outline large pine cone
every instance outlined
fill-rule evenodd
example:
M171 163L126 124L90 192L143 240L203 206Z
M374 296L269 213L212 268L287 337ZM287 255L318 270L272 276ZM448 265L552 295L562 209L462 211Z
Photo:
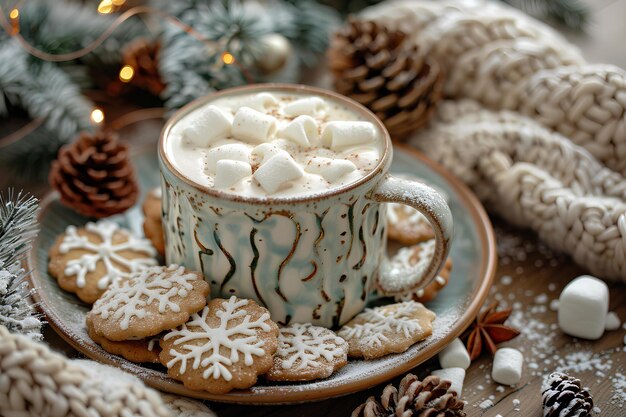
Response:
M593 400L588 390L582 387L580 380L563 373L555 372L548 377L542 388L543 406L543 413L544 417L589 417L593 408Z
M409 45L405 32L394 30L374 22L350 19L348 25L335 34L328 52L329 67L334 76L334 86L338 92L352 98L372 110L383 121L393 139L401 139L429 121L442 97L443 77L439 66L436 61L419 53L417 47Z
M138 196L138 187L135 177L133 168L129 159L127 146L119 142L117 134L109 132L100 132L93 135L84 132L73 143L63 146L59 152L57 159L53 162L49 177L50 184L60 193L62 203L72 208L84 216L100 218L123 212L135 204Z
M413 374L407 374L401 381L398 390L391 383L385 387L379 401L373 397L369 397L366 402L355 409L351 417L392 417L396 416L411 417L465 417L463 402L457 398L457 392L449 390L451 383L431 375L421 381Z

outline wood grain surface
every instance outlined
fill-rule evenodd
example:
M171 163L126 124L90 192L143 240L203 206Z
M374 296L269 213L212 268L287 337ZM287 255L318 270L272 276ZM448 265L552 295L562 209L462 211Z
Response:
M586 272L566 257L554 254L538 242L532 233L507 226L503 221L493 217L498 242L499 266L495 283L489 299L500 299L503 305L513 305L514 311L509 323L519 326L523 334L505 345L518 348L524 352L525 358L523 379L517 387L502 387L490 380L491 358L487 355L474 362L467 373L462 397L467 403L465 409L469 417L482 416L541 416L541 384L544 376L558 368L576 369L572 374L580 378L590 389L602 417L626 417L626 404L617 400L616 393L626 396L624 387L618 388L612 379L619 374L626 375L626 355L624 345L625 328L606 333L600 340L593 342L577 340L561 333L556 326L557 314L549 308L551 300L557 298L563 287L573 278ZM285 406L241 406L210 404L220 417L247 417L349 416L354 408L369 396L380 394L383 385L368 391L315 403ZM158 134L162 122L144 122L124 129L122 137L137 142ZM10 186L23 188L41 197L49 188L45 182L31 183L11 175L1 175L0 190ZM626 320L626 293L624 285L612 284L610 288L610 309L616 312L622 320ZM53 348L75 358L76 353L49 328L45 328L45 339ZM430 371L439 368L436 358L413 370L420 376L426 376ZM494 407L484 408L479 405L491 398ZM124 111L120 108L111 111Z

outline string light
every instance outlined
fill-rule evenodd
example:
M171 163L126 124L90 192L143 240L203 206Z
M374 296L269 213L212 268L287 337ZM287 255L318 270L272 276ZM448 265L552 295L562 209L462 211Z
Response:
M223 62L227 65L230 65L234 63L235 62L235 58L231 53L227 52L223 52L222 57Z
M9 16L11 23L12 35L14 35L18 33L20 29L19 26L19 9L15 8L10 11Z
M98 6L97 11L101 14L108 14L112 12L114 8L114 4L113 4L112 0L101 0L101 1Z
M133 67L129 65L124 65L120 70L119 74L119 78L122 82L127 83L131 81L135 74L135 71Z
M101 124L104 120L104 113L101 109L97 108L95 108L91 113L90 119L96 124Z

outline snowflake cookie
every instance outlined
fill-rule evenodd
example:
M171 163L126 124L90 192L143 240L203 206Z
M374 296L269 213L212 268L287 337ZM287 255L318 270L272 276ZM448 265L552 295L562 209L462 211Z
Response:
M401 302L365 310L350 321L338 331L338 335L347 341L349 345L349 357L362 357L366 359L374 359L392 353L404 352L411 346L432 334L432 323L435 318L435 314L420 303L412 301Z
M292 324L280 329L278 349L274 357L274 364L266 375L267 379L273 381L306 381L328 377L336 370L346 365L348 348L347 342L328 329L310 324Z
M89 316L87 316L86 324L88 336L106 351L113 354L121 356L132 362L141 363L159 363L159 354L161 350L159 343L160 338L158 336L153 338L122 341L111 341L102 336L96 334L93 329L93 325Z
M157 253L151 243L146 239L135 237L127 230L120 227L115 223L105 220L94 223L88 223L83 229L72 226L67 227L66 231L57 240L49 252L49 274L58 280L60 287L67 291L75 293L83 301L90 304L96 301L113 282L120 279L128 279L131 274L157 264L155 257Z
M399 242L405 245L412 245L435 238L433 227L424 215L414 208L404 204L394 203L387 203L387 218L388 238Z
M270 318L269 312L252 300L241 299L234 296L229 299L214 299L200 312L193 315L190 320L179 328L168 333L162 338L160 360L168 369L168 376L181 381L186 387L197 390L205 390L214 394L226 393L234 389L248 388L255 384L258 376L266 373L273 365L273 356L278 346L278 327Z
M206 298L209 293L209 285L203 279L202 273L188 271L179 265L171 265L167 267L152 267L133 274L128 280L114 282L104 294L94 304L87 318L92 321L94 333L112 341L133 340L147 338L158 334L165 330L169 330L186 322L190 315L202 309L206 304Z
M400 249L396 255L391 260L391 264L398 268L406 269L407 275L416 270L424 270L432 255L432 250L424 250L424 246L431 245L434 249L434 240L427 243L423 243ZM452 268L452 260L448 258L439 272L436 278L423 288L415 290L410 290L402 294L395 296L395 302L412 300L423 303L430 301L436 297L437 293L447 285ZM423 264L420 268L419 264Z

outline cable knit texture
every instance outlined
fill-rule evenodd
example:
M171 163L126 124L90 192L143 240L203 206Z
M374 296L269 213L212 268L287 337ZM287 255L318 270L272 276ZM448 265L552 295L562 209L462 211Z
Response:
M584 148L610 168L622 174L626 174L626 71L610 65L589 65L576 47L570 44L549 27L512 8L497 2L482 0L453 0L431 1L417 0L413 1L391 1L366 9L363 17L394 25L412 35L421 51L437 58L447 76L444 91L447 97L454 99L471 98L494 110L508 109L523 113L548 128L557 131Z
M410 142L451 171L470 186L489 208L515 224L533 229L551 246L567 253L592 273L607 279L626 281L626 143L626 71L610 65L589 65L582 57L578 49L549 27L512 8L498 2L483 0L450 0L432 1L416 0L412 1L391 1L366 9L362 16L407 31L421 50L437 58L447 76L443 92L452 100L440 106L437 117L428 128L412 136Z
M0 326L0 416L8 417L173 417L194 415L200 417L214 417L215 415L202 404L174 396L161 397L160 393L145 386L139 379L116 368L102 365L92 361L71 361L59 354L53 352L44 344L35 342L24 336L10 333L5 327Z
M509 111L493 112L472 101L447 101L440 106L437 118L430 128L413 137L410 143L443 165L469 185L487 206L514 224L534 229L546 243L571 255L576 262L588 268L593 274L609 279L626 281L626 180L619 174L605 167L586 151L558 133L549 130L528 118Z

